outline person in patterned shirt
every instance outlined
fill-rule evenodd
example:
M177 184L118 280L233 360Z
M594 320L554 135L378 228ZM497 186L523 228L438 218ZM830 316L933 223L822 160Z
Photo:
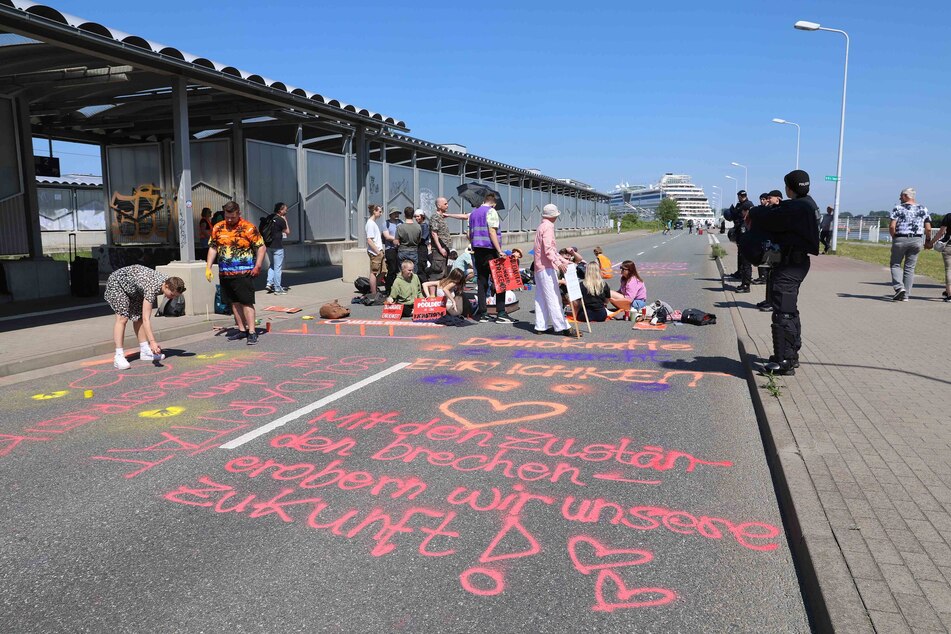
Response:
M127 323L131 320L136 337L139 343L140 360L159 362L165 359L152 331L150 319L151 311L156 307L159 295L169 300L176 298L185 291L184 281L178 277L167 277L150 268L140 265L131 265L114 271L108 278L104 298L116 315L114 330L115 353L114 368L127 371L130 367L123 347Z
M909 187L901 191L899 204L895 206L890 215L889 232L892 238L890 265L892 281L895 293L892 297L893 301L908 301L914 283L915 269L919 253L924 248L930 247L931 221L927 208L917 204L915 199L916 193L915 189Z
M266 250L264 242L256 226L241 217L240 206L232 200L223 206L225 222L216 224L213 229L206 262L206 280L212 281L212 265L217 255L222 295L224 301L231 304L238 331L228 337L229 341L247 338L247 345L257 344L258 337L255 327L255 292L252 279L259 275Z

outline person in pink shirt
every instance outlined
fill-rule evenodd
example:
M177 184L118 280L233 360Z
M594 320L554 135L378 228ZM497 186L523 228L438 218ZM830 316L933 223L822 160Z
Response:
M535 265L535 326L534 331L537 335L553 331L558 335L573 336L565 317L558 280L558 272L566 272L569 262L559 254L555 241L555 224L560 212L555 204L546 204L543 209L541 223L536 232L534 245Z
M643 281L638 274L635 263L630 260L624 260L620 267L620 285L618 291L611 291L611 301L616 307L621 308L626 302L630 302L632 310L638 310L644 307L647 302L646 287Z

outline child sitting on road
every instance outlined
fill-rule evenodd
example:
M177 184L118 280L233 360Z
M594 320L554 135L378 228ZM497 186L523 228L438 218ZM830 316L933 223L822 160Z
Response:
M415 299L423 297L421 284L418 276L413 273L415 265L412 261L407 259L401 263L401 275L395 279L389 294L385 302L387 304L403 304L403 317L412 316Z

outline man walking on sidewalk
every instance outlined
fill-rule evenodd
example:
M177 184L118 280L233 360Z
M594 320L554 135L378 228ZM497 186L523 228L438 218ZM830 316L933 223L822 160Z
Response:
M827 211L820 221L820 241L824 248L823 250L823 254L827 254L831 246L832 229L832 225L834 218L834 206L827 206Z
M764 366L765 371L783 375L792 375L799 364L799 351L801 347L801 325L798 307L799 289L810 268L809 254L818 255L818 228L815 215L818 207L809 195L810 181L809 176L804 170L795 170L784 177L788 200L781 202L777 207L758 208L750 212L753 227L770 233L773 241L781 246L782 259L772 270L770 301L773 309L772 320L772 334L774 354Z
M927 208L916 203L916 190L910 187L901 191L899 204L895 206L890 215L889 233L892 237L891 257L890 261L892 282L895 292L892 301L908 301L914 282L915 270L918 256L922 249L930 247L931 220Z

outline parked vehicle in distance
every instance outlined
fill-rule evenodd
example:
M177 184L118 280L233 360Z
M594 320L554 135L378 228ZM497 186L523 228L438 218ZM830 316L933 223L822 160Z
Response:
M675 221L674 225L674 229L678 230L682 230L684 227L684 221L680 219L679 219Z

